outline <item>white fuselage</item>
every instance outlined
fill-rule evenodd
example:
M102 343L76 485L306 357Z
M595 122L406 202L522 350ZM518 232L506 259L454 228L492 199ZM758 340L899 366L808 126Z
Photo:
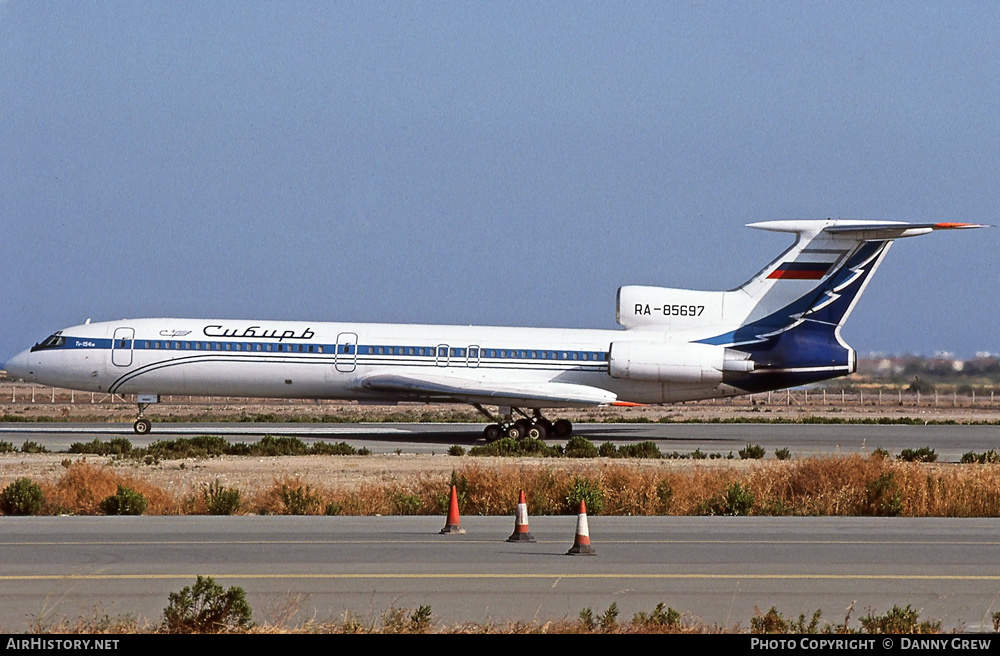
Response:
M363 382L373 375L391 373L455 381L455 385L470 389L505 383L522 386L564 384L607 390L612 401L636 403L659 403L733 395L745 392L717 382L669 382L614 379L609 373L609 348L614 341L665 339L662 333L640 331L560 329L400 324L325 323L162 318L84 324L59 331L63 342L49 349L42 344L11 359L6 366L18 376L47 385L90 391L136 394L343 399L377 402L420 400L501 403L517 399L490 400L499 395L484 393L480 399L472 392L453 400L449 394L403 393L366 389ZM566 407L597 404L568 398L563 402L522 402L530 407Z

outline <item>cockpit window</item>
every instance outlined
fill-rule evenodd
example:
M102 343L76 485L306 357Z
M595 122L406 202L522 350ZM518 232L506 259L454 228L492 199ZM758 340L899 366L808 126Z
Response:
M62 347L65 343L65 338L58 331L46 339L42 342L35 345L31 350L32 352L40 350Z

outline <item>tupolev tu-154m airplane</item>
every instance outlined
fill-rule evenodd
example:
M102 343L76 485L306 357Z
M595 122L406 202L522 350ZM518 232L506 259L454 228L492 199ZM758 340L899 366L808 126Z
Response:
M162 395L188 395L355 400L368 403L447 402L471 404L490 420L484 438L568 436L573 428L565 418L553 422L542 415L542 409L614 405L657 404L741 395L802 385L853 373L856 367L856 352L841 339L841 328L894 240L939 230L986 227L967 223L912 223L845 220L756 222L749 227L796 234L796 242L742 286L730 291L704 291L628 285L617 290L617 320L624 330L607 330L155 318L86 323L61 330L6 363L7 372L25 380L68 389L137 395L138 415L133 429L143 435L152 429L143 412ZM498 406L497 416L484 406Z

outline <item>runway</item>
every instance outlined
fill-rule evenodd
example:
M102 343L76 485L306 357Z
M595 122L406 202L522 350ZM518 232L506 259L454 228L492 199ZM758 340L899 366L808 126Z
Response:
M904 449L933 448L940 462L959 462L965 452L1000 451L1000 426L981 425L743 424L595 424L577 423L574 432L598 444L609 441L619 444L654 441L663 453L689 454L697 449L707 454L734 455L748 444L760 444L772 458L775 450L787 448L794 457L842 455L853 453L869 453L879 447L896 456ZM254 441L264 435L295 435L306 441L347 442L356 447L365 446L374 453L391 453L399 449L406 453L429 454L456 444L468 447L483 443L480 424L336 424L290 423L286 424L220 423L185 424L163 422L154 424L153 433L143 436L136 435L129 424L57 423L0 423L0 439L19 447L26 439L37 442L54 452L68 450L72 443L126 437L136 446L147 446L154 441L207 434L224 436L231 441Z
M486 622L574 619L587 607L599 616L614 602L623 621L663 603L681 612L685 619L728 628L747 628L754 613L774 606L789 619L821 609L824 621L842 624L851 606L850 623L856 629L863 614L885 614L893 605L914 607L922 620L940 620L945 630L992 631L992 613L1000 608L1000 577L995 568L1000 546L995 520L965 519L589 517L594 557L567 557L576 527L576 517L530 517L535 543L507 543L514 521L508 517L463 517L464 536L438 535L444 519L437 517L89 517L1 518L0 555L2 559L0 631L24 631L33 617L46 618L132 614L156 623L171 593L193 583L197 575L212 575L220 585L244 587L257 622L341 621L348 614L363 622L376 622L385 610L430 605L435 623Z

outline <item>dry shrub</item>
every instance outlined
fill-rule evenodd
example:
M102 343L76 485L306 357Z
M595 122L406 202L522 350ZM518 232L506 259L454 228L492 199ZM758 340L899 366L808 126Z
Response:
M520 490L524 489L531 498L527 502L535 514L545 514L537 506L541 505L535 498L545 496L546 486L542 480L535 481L538 468L528 466L496 468L489 468L472 465L457 470L457 476L466 481L464 492L465 512L478 515L500 515L513 514L519 499Z
M923 465L907 463L899 466L898 483L906 515L917 516L967 517L1000 517L1000 465Z
M854 456L745 463L686 463L682 467L671 461L631 462L600 460L584 462L528 462L512 460L510 464L465 464L450 475L424 475L388 481L377 479L346 491L332 490L294 478L276 479L270 487L243 501L243 510L268 514L291 514L290 501L309 514L333 513L343 515L446 514L451 483L457 484L462 513L474 515L512 515L522 488L532 515L552 515L567 512L566 499L578 477L600 492L604 514L631 515L696 515L714 508L735 483L754 496L753 514L776 515L844 516L891 515L922 516L1000 517L1000 464L971 465L912 463ZM123 484L143 494L149 502L148 515L205 512L202 487L180 501L146 482L122 475L114 468L79 462L70 466L57 484L43 484L47 513L100 514L99 503Z
M381 483L365 483L360 486L357 491L339 495L337 501L341 506L340 514L360 516L381 514L386 515L391 513L392 502L391 497L385 485Z
M505 468L484 467L472 465L456 470L456 477L466 480L463 513L489 515L513 514L522 488L526 493L526 500L533 515L561 514L565 512L566 499L577 477L591 481L601 491L604 502L604 513L620 515L694 514L705 498L725 488L739 477L733 469L712 467L679 472L671 468L623 463L597 463L560 467L546 464ZM439 494L441 488L430 489L437 484L448 488L449 483L427 480L422 482L421 495Z
M99 507L100 502L105 498L116 494L119 484L128 487L142 494L148 502L146 513L153 515L165 515L180 513L180 503L166 492L144 481L120 474L112 468L95 466L85 462L79 462L70 466L65 473L54 486L45 488L48 507L56 512L86 515L103 514Z
M669 515L697 515L708 501L721 494L734 483L743 481L740 474L734 467L695 466L690 469L669 471L664 477L664 481L673 489L672 500L669 509Z
M767 463L748 472L745 483L758 500L758 506L773 514L839 516L893 515L919 517L935 516L988 517L1000 516L1000 466L978 466L898 462L853 455L841 458L817 458L791 462Z
M307 514L311 515L324 514L330 504L338 501L337 496L329 490L323 487L304 482L298 477L291 478L285 477L274 481L271 487L259 492L248 499L244 506L252 512L263 514Z
M758 500L758 505L763 508L782 509L782 514L805 515L864 515L873 514L870 507L877 489L872 487L874 482L885 476L888 485L896 486L895 474L898 464L888 461L857 456L851 456L844 458L829 458L767 463L765 467L753 469L747 479L747 484Z

